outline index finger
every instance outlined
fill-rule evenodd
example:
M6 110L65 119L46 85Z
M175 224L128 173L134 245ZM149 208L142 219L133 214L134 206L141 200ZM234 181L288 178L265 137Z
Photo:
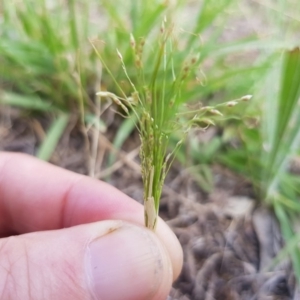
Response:
M106 183L81 175L65 170L34 158L23 154L5 153L0 153L0 234L10 231L21 233L44 230L50 230L73 226L90 222L108 219L124 219L128 221L141 223L142 206L118 190Z

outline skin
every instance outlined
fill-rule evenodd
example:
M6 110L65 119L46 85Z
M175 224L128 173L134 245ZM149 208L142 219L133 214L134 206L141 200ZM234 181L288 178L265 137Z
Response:
M172 283L178 276L182 267L182 251L178 240L166 224L159 218L155 234L143 226L143 206L108 184L57 167L23 154L6 153L2 152L0 158L0 299L73 299L166 299ZM135 282L127 276L130 272L141 279ZM117 294L117 289L109 288L116 285L123 291L121 296ZM119 261L113 277L114 264ZM105 267L110 270L104 276ZM104 279L94 281L97 276ZM95 273L96 267L102 272ZM113 255L111 265L107 265ZM125 245L119 252L120 245ZM117 283L113 282L114 278L118 279ZM155 273L157 277L150 277Z

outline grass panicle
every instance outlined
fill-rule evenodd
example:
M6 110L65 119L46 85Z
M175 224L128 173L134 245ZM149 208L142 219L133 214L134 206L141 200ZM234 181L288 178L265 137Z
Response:
M154 231L156 226L159 208L159 204L165 178L177 152L190 129L196 126L205 129L219 120L231 117L226 113L225 118L221 110L232 107L242 102L250 100L251 96L247 95L235 100L229 101L212 106L199 105L197 109L189 110L182 100L182 91L187 81L196 76L196 69L198 65L198 54L191 54L186 57L177 54L182 54L177 46L176 36L174 32L174 25L165 19L157 34L157 45L154 45L152 54L154 58L152 72L146 73L144 69L143 48L148 43L144 38L140 40L142 44L138 43L132 33L128 39L134 56L137 76L131 79L120 51L115 51L132 91L130 96L126 97L126 93L119 84L109 68L100 51L95 47L96 52L104 67L113 78L122 96L106 91L97 92L97 96L109 98L122 109L127 116L131 109L137 118L137 122L141 143L140 153L142 176L144 188L145 225ZM179 133L180 139L170 153L170 134ZM174 61L175 57L181 57L181 64L175 68Z

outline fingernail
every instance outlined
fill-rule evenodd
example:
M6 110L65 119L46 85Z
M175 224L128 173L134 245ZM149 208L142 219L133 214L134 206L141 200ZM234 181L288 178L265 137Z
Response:
M164 248L154 234L147 229L132 225L126 224L116 230L98 238L90 243L88 248L89 256L87 269L90 279L89 283L95 298L103 300L109 299L114 300L122 299L123 300L163 299L161 296L166 298L165 291L171 286L172 272L170 260Z

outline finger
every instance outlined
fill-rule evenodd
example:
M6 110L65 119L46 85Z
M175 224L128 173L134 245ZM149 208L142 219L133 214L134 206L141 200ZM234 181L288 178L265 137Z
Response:
M26 155L9 153L0 153L0 234L5 230L15 231L19 233L23 233L35 231L57 229L100 220L105 219L110 219L113 215L117 218L121 215L126 218L130 218L141 211L139 204L108 184L59 168Z
M155 234L145 228L120 221L103 221L59 230L27 234L0 239L0 299L31 299L87 299L134 300L153 299L162 300L166 299L171 287L172 277L172 268L168 253Z
M24 233L36 231L58 229L102 220L119 219L142 225L143 221L143 207L138 203L110 185L54 166L23 154L0 153L0 235L6 234L10 232ZM163 221L159 219L156 233L169 252L173 266L174 280L179 275L182 265L183 256L181 247L175 235Z

